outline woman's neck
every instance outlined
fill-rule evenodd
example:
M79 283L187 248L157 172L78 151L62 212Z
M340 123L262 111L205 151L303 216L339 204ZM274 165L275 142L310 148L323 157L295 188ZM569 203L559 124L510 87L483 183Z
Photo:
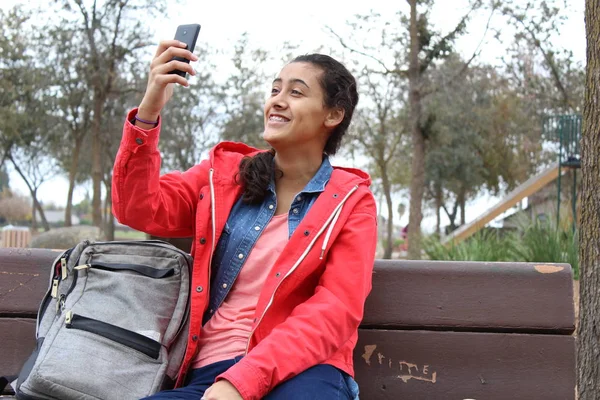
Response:
M323 157L321 153L308 155L304 154L280 154L278 151L275 155L275 160L276 168L282 171L283 173L279 178L276 173L276 179L279 183L292 186L301 186L300 190L309 182L319 169L322 163Z

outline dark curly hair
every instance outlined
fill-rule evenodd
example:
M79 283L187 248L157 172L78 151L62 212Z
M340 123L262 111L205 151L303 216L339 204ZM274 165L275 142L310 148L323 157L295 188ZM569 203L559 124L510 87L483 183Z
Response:
M355 78L344 65L329 56L321 54L308 54L296 57L292 62L300 62L309 63L322 70L319 81L324 94L324 106L331 108L340 108L344 110L344 117L340 124L336 126L330 134L323 151L328 155L334 155L340 147L341 141L349 126L359 97ZM273 158L275 154L275 149L260 153L252 157L246 157L240 162L239 183L244 187L243 202L255 204L263 201L274 170ZM276 173L282 174L281 170Z

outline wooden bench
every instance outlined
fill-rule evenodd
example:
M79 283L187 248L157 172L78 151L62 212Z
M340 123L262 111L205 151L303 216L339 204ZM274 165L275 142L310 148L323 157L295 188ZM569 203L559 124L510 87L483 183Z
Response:
M355 354L356 378L361 388L361 399L505 400L510 399L543 400L575 398L575 346L572 272L570 266L563 264L543 265L519 263L487 263L377 260L375 266L372 292L368 300ZM49 266L57 253L49 250L33 249L0 249L0 375L16 374L34 346L35 317L40 300L48 285Z

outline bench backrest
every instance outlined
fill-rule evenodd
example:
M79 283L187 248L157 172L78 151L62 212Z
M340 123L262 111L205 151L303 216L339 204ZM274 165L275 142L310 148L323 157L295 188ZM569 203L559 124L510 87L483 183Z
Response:
M365 306L365 314L355 352L356 378L361 388L361 397L365 399L503 399L575 399L575 347L572 272L570 266L563 264L492 263L376 260L373 278L373 289ZM34 249L0 249L0 375L17 373L34 346L35 318L40 301L48 285L49 266L58 253L50 250Z

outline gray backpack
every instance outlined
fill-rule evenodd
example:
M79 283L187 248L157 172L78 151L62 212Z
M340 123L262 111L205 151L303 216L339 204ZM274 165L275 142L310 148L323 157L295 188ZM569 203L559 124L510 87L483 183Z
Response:
M52 266L49 289L40 306L37 321L37 347L24 366L17 381L16 392L18 399L140 399L172 385L180 368L186 346L189 306L189 291L192 262L190 255L163 241L95 242L84 241L57 258Z

